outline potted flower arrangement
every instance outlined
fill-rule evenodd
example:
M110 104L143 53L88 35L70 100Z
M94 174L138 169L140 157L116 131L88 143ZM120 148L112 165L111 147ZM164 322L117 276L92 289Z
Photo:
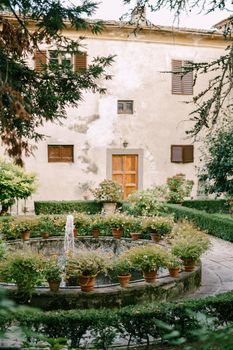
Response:
M61 281L62 280L61 275L63 270L57 258L53 256L45 262L45 266L44 271L45 277L49 285L51 291L53 292L57 292L59 289Z
M77 250L77 252L70 258L72 263L72 270L73 268L72 275L78 276L80 287L81 285L81 290L85 292L89 292L93 290L95 283L97 275L102 272L105 273L111 268L112 263L111 256L107 254L103 251L99 250L81 249L83 250Z
M201 231L190 223L184 221L179 224L176 230L174 238L172 242L172 246L171 250L174 255L178 257L183 261L184 269L189 272L194 270L197 261L200 257L210 246L210 242L207 236Z
M15 282L17 286L18 292L18 296L25 301L30 301L33 290L36 285L41 283L44 279L44 257L28 248L26 248L14 251L9 251L1 262L0 265L0 276L4 281L9 282Z
M15 230L18 236L19 234L25 242L26 241L30 239L31 231L38 225L38 221L37 219L27 218L20 219L22 218L15 220Z
M125 216L125 221L124 228L125 232L126 232L131 236L132 240L137 240L141 238L141 222L142 220L136 217L130 216Z
M173 277L178 277L179 275L180 269L182 264L180 259L176 256L171 253L168 253L166 259L166 267L168 268L170 276Z
M73 230L75 238L78 234L78 232L79 228L86 227L88 227L90 224L90 220L88 215L84 213L80 212L74 214L74 230Z
M53 234L55 230L55 227L53 221L48 217L42 217L40 221L39 222L38 226L37 231L39 231L41 236L45 239L49 238L49 236Z
M125 214L116 213L114 214L108 214L104 219L104 223L111 227L113 237L117 239L120 239L123 233L123 229L127 221L127 216L123 215Z
M132 264L130 260L123 254L122 255L118 257L118 258L113 264L113 271L118 277L119 282L121 287L125 289L128 285L131 278L131 274L130 272L132 268Z
M194 183L192 180L187 180L185 174L179 173L181 174L177 174L170 178L167 178L168 194L168 202L173 203L182 203L184 200L184 198L190 196Z
M96 215L92 215L92 217L90 221L90 230L91 228L92 235L94 238L98 238L100 234L100 227L101 227L103 223L103 219L101 215L97 214Z
M139 271L142 271L144 278L147 283L154 283L156 279L157 269L165 266L166 262L166 258L167 252L160 247L150 244L134 247L127 251L125 255L129 260L133 268Z
M99 201L103 202L103 214L107 214L115 212L116 208L116 202L120 200L122 198L123 190L121 185L114 181L105 179L105 180L100 183L98 187L91 191L97 201Z
M143 218L142 225L142 232L150 233L152 241L158 242L161 238L170 233L171 233L173 225L173 219L170 217L161 217L157 216L155 217L149 217Z

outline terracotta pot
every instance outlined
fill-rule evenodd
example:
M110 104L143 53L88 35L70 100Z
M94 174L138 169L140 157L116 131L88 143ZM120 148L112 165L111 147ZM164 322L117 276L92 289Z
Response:
M78 234L78 230L79 229L75 228L73 230L74 237L76 237Z
M43 232L42 231L41 236L45 239L49 238L49 234L50 236L49 232L45 231L46 232Z
M93 229L92 231L92 235L94 238L98 238L100 234L100 230L98 229Z
M60 284L61 281L52 280L48 281L50 290L50 291L55 292L57 292L59 290Z
M194 259L189 258L191 259L182 259L183 263L184 269L186 272L190 272L194 271L196 264L196 260Z
M151 239L153 242L159 242L161 240L161 236L156 232L152 232L150 233Z
M117 203L109 202L104 202L103 204L103 208L102 210L103 214L108 215L106 214L111 214L115 213L116 209Z
M179 275L180 267L175 267L167 269L169 270L169 273L171 277L178 277Z
M112 228L112 236L116 239L120 239L122 235L123 231L121 228Z
M81 288L81 291L86 292L91 292L94 288L96 280L96 275L94 276L85 276L81 275L83 276L79 276L79 284Z
M143 271L143 275L145 280L145 282L150 283L155 283L157 272L158 271L154 271L146 272L148 271Z
M140 233L134 232L135 233L130 233L131 237L133 241L139 240L141 237L140 238Z
M128 285L131 278L131 274L127 274L129 275L118 275L119 282L121 287L124 288L126 288Z
M24 230L26 231L22 232L22 238L25 242L26 241L30 239L30 231L28 230Z

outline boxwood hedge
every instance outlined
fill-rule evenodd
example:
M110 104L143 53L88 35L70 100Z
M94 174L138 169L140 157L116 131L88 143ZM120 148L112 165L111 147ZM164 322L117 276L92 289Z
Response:
M182 204L182 206L200 210L203 210L209 213L229 213L230 205L228 200L226 199L218 199L214 200L214 199L205 199L201 200L185 200Z

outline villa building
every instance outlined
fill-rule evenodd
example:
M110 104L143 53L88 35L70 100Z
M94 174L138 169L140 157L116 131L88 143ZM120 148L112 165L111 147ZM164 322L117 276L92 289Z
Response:
M186 178L194 180L193 196L197 196L198 186L197 176L200 155L199 150L199 143L187 138L186 131L193 127L188 117L193 108L192 103L186 104L208 84L211 76L202 75L193 87L193 76L191 72L184 76L168 73L175 70L179 71L182 66L188 65L190 61L199 62L214 60L222 54L227 44L218 30L211 31L171 27L145 26L135 35L132 26L116 22L105 22L105 29L101 35L85 33L83 54L75 57L65 56L73 65L75 70L85 69L95 56L115 55L115 61L107 72L113 76L112 80L103 82L108 92L104 95L86 93L78 109L67 108L67 119L60 125L48 123L42 131L47 135L46 139L38 144L34 156L25 159L25 170L37 172L38 178L38 192L26 203L30 211L33 207L33 200L70 200L92 198L87 187L94 187L105 178L116 180L124 186L124 199L134 190L148 188L154 185L165 184L167 178L179 173L185 174ZM39 69L44 60L65 59L54 54L53 48L45 46L40 49L47 55L36 54L29 62L30 66ZM71 30L67 34L74 38L78 33Z

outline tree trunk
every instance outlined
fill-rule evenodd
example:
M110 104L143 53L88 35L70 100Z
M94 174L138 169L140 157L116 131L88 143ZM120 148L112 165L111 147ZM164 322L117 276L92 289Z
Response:
M0 211L0 216L3 216L7 214L8 212L9 205L3 204L2 203L1 213Z

